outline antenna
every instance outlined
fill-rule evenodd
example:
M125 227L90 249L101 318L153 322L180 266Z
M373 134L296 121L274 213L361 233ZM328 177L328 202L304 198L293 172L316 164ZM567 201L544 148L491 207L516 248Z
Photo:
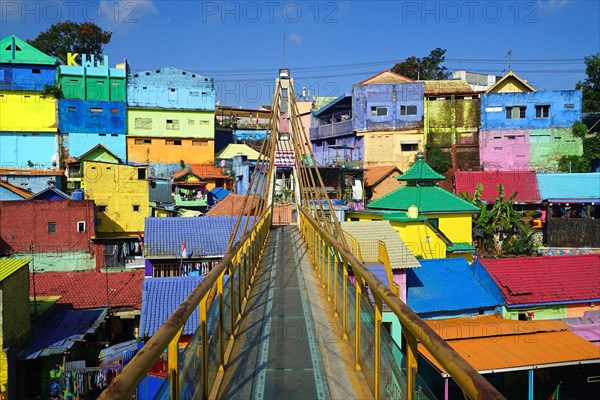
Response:
M283 39L283 57L282 68L286 67L285 66L285 34L284 32Z
M508 51L507 52L506 57L509 61L508 65L508 69L509 71L511 70L512 52L512 48L509 47Z

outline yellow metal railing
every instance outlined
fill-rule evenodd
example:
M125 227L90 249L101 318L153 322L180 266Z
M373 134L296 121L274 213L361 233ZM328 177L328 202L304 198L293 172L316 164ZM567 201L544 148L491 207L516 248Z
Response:
M307 244L311 258L332 303L334 314L341 319L343 333L344 337L354 343L356 369L370 375L365 377L372 387L375 400L386 397L388 393L383 393L384 386L381 378L382 352L382 311L384 303L396 315L402 327L402 334L406 343L405 350L406 398L410 400L417 398L417 343L421 343L437 360L462 390L466 397L473 399L505 399L498 391L455 351L432 329L426 324L382 282L364 266L360 257L360 246L357 240L346 234L347 247L343 245L304 209L300 209L300 229ZM374 302L373 311L373 349L361 349L361 319L365 319L365 314L371 307L365 305L366 292L367 288L371 290ZM373 352L373 371L366 371L363 367L366 352ZM379 260L390 266L384 242L379 242ZM357 279L355 285L348 277L352 275Z
M195 397L207 399L215 382L209 380L209 374L214 375L218 372L208 368L211 353L218 355L217 369L222 370L226 361L224 356L227 346L231 344L237 321L241 315L242 304L246 301L251 282L259 262L262 250L267 239L271 223L271 210L267 209L260 218L257 217L251 229L229 250L218 264L178 307L128 364L124 368L122 372L100 396L102 400L130 399L137 387L166 349L168 356L168 385L171 399L179 399L183 380L192 366L179 358L179 340L185 324L196 308L199 307L198 343L194 343L194 353L201 364L194 389ZM208 330L209 315L208 311L212 304L218 309L215 330L219 336L217 340L210 340L213 333ZM224 287L225 275L228 275L229 295L224 297ZM230 334L229 338L224 337L225 328ZM227 307L229 312L228 318L224 311Z

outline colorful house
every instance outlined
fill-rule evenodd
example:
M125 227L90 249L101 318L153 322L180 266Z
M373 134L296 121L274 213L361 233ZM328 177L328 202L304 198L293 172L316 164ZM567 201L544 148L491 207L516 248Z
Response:
M31 194L38 193L50 187L55 187L61 189L65 187L65 170L47 169L40 169L4 168L0 168L0 180L1 180L30 193Z
M474 269L483 268L491 276L504 299L503 317L507 319L520 320L536 320L555 319L571 317L581 317L587 311L600 309L600 281L594 277L600 277L600 255L596 254L589 255L530 257L495 259L478 259L473 265Z
M424 156L420 152L415 163L403 174L396 179L400 181L407 181L406 185L368 204L366 211L348 211L347 218L357 221L387 219L399 233L401 238L415 256L426 258L466 257L470 259L471 255L475 250L472 244L472 214L479 210L474 205L437 186L436 183L446 178L435 172L424 160Z
M396 178L403 173L395 166L380 166L378 167L370 167L365 170L364 175L365 197L367 202L375 200L385 195L398 188L398 182Z
M235 224L237 217L224 216L210 217L205 216L198 218L185 218L181 217L167 218L146 218L145 247L146 268L144 273L148 277L167 277L189 275L203 275L212 269L224 255ZM242 217L242 228L246 217ZM242 236L239 230L237 239Z
M0 254L32 257L36 271L63 271L92 269L96 267L96 259L91 240L95 236L94 203L88 200L78 201L61 198L59 199L16 201L6 201L0 202Z
M12 185L7 182L0 180L0 201L13 200L22 200L30 198L32 195L32 193L28 191Z
M423 319L453 318L460 317L472 317L490 314L500 314L504 303L502 297L487 272L474 269L464 257L455 258L423 260L419 261L421 267L407 270L407 305ZM460 287L460 296L457 296L457 287Z
M23 349L29 339L30 329L29 294L29 263L33 261L29 258L0 258L0 397L5 398L17 398L17 380L16 361L18 353Z
M117 155L113 153L101 144L98 144L88 150L77 158L71 158L66 161L65 175L67 178L67 187L69 192L73 192L74 190L83 189L83 166L86 161L95 161L115 164L119 164L121 160Z
M511 71L487 91L481 98L481 117L480 152L481 162L485 170L528 170L549 171L556 170L560 157L566 155L581 155L583 150L581 138L575 137L571 129L574 122L581 120L581 91L574 90L552 91L537 91L526 82Z
M0 41L0 116L0 149L0 168L58 168L58 146L56 106L57 102L55 98L44 96L41 91L48 85L53 87L56 83L55 72L58 62L14 35L10 35Z
M93 55L73 53L67 55L68 62L67 65L61 65L58 69L58 80L63 99L93 101L120 102L125 102L127 97L126 76L128 67L127 63L119 64L114 68L109 68L108 56L105 55L102 60L95 60Z
M465 80L441 80L437 81L424 81L424 136L425 146L435 146L452 155L454 169L465 169L479 168L479 147L480 93L474 91Z
M216 187L225 187L227 183L231 181L231 178L223 173L221 169L210 165L192 164L189 169L183 169L173 174L171 178L173 187L173 195L176 207L200 209L205 209L208 205L208 192Z
M207 164L214 164L214 151L215 95L213 79L170 67L150 71L146 71L130 75L128 84L127 147L128 160L136 162L180 163L180 161Z

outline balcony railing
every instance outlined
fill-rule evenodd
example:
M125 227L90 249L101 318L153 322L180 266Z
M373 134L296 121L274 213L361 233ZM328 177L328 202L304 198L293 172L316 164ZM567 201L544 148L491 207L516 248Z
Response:
M310 139L312 140L351 134L353 133L353 119L343 121L339 122L317 126L310 126Z
M203 207L208 205L207 196L206 194L201 197L195 197L197 196L188 197L177 194L175 197L175 204L176 206L199 207Z

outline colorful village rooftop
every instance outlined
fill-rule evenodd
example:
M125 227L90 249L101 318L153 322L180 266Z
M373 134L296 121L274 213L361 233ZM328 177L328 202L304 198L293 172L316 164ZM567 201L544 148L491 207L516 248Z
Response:
M514 201L518 203L540 203L541 201L536 173L533 171L457 171L454 173L455 179L455 191L457 194L464 193L469 193L472 197L476 190L477 185L481 183L483 187L481 195L481 200L492 205L498 197L497 185L501 184L504 188L505 198L510 197L515 191L517 194Z

